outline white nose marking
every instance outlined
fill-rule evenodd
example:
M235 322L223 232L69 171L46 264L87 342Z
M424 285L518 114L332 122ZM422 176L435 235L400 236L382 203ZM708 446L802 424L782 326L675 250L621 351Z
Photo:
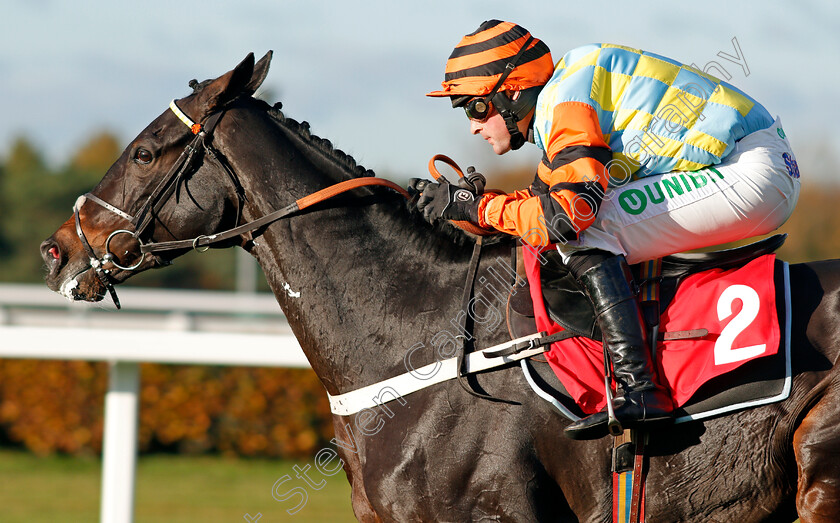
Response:
M78 281L74 278L66 281L60 286L59 292L60 294L69 300L74 301L72 290L78 286Z

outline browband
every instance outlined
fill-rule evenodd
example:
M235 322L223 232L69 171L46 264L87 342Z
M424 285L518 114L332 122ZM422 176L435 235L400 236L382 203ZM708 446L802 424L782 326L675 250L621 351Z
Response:
M178 118L181 121L190 128L191 132L196 135L202 131L202 127L201 124L198 124L193 121L183 112L180 109L177 105L175 98L170 102L169 107Z

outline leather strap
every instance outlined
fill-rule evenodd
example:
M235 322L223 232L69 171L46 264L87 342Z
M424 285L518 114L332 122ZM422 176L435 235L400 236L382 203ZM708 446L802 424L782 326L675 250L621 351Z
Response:
M447 181L439 171L436 166L436 162L440 161L448 165L457 173L460 178L464 176L463 172L456 162L447 156L442 154L437 154L430 159L428 166L429 172L436 181L440 180ZM478 236L488 236L498 234L499 231L492 229L486 229L478 225L468 221L461 221L451 220L450 223L468 233ZM500 191L491 189L484 192L483 194L505 194Z
M458 382L465 391L474 396L484 399L493 400L498 399L489 395L477 392L469 386L463 373L464 359L468 351L469 339L469 304L472 298L474 283L481 255L481 250L483 243L483 238L478 236L474 245L470 263L467 272L466 281L462 295L460 314L459 328L460 332L456 336L462 340L457 357L457 373L456 375Z
M74 212L74 221L76 232L84 249L85 253L89 258L89 263L97 277L109 293L117 309L121 309L121 305L115 290L113 283L102 266L102 262L97 258L82 229L80 218L80 214L81 208L87 198L86 196L80 196L75 203L73 208Z
M544 347L550 345L555 342L561 341L578 335L574 333L566 330L550 335L532 339L501 349L493 351L485 351L484 356L490 358L515 355L520 352L539 347Z
M641 523L644 519L645 455L648 433L640 430L623 430L622 434L614 436L613 448L612 480L613 490L613 512L611 522L616 523Z
M639 431L634 431L635 445L635 452L633 473L631 506L630 517L630 523L641 523L642 513L642 505L644 497L645 476L644 465L645 441L647 438L647 434Z
M118 208L103 200L95 195L91 193L86 193L84 197L105 208L115 214L125 219L129 222L133 222L134 217L124 212Z
M410 352L406 356L407 368L412 368L409 372L335 396L328 394L332 413L343 416L355 414L367 408L374 408L443 382L456 378L459 371L456 357L434 362L419 368L410 367ZM468 374L481 372L507 365L543 353L544 347L521 352L513 356L496 358L485 358L481 351L466 354L463 373ZM521 343L529 338L542 336L539 334L534 334L490 348L496 349L509 344ZM394 394L381 394L387 390L393 390Z
M307 208L343 193L360 187L377 185L391 188L407 198L409 197L407 191L398 185L388 180L372 177L367 177L348 180L333 185L301 198L289 205L255 220L229 230L211 235L201 236L191 239L152 243L141 245L141 252L155 252L202 247L223 241L260 228L281 219L295 214Z

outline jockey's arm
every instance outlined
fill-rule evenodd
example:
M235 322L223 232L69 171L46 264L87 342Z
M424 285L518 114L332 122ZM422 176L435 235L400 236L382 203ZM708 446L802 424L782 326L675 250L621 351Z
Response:
M479 225L521 237L526 242L536 247L575 240L594 220L608 184L607 166L613 156L602 135L597 115L590 105L580 102L565 102L555 106L551 119L551 125L542 162L538 165L537 176L530 190L524 190L505 195L490 195L483 198L478 209Z

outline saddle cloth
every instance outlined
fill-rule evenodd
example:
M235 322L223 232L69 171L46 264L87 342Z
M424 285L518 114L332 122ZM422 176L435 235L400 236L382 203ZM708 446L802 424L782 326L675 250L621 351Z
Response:
M785 326L789 313L787 303L787 263L775 260L774 254L765 254L733 267L713 268L671 279L665 302L671 301L660 317L660 333L668 332L707 329L709 333L701 338L661 341L656 344L655 360L659 382L670 391L678 413L696 419L734 408L784 399L788 394L790 381L789 348ZM570 328L574 333L591 328L590 332L555 343L545 357L551 372L534 363L522 363L532 385L541 383L544 391L562 402L576 415L592 414L606 406L603 381L603 351L596 326L579 319L588 315L579 312L573 322L558 322L558 312L547 310L546 303L552 292L545 293L539 276L546 260L537 253L526 249L523 254L536 328L549 334Z

